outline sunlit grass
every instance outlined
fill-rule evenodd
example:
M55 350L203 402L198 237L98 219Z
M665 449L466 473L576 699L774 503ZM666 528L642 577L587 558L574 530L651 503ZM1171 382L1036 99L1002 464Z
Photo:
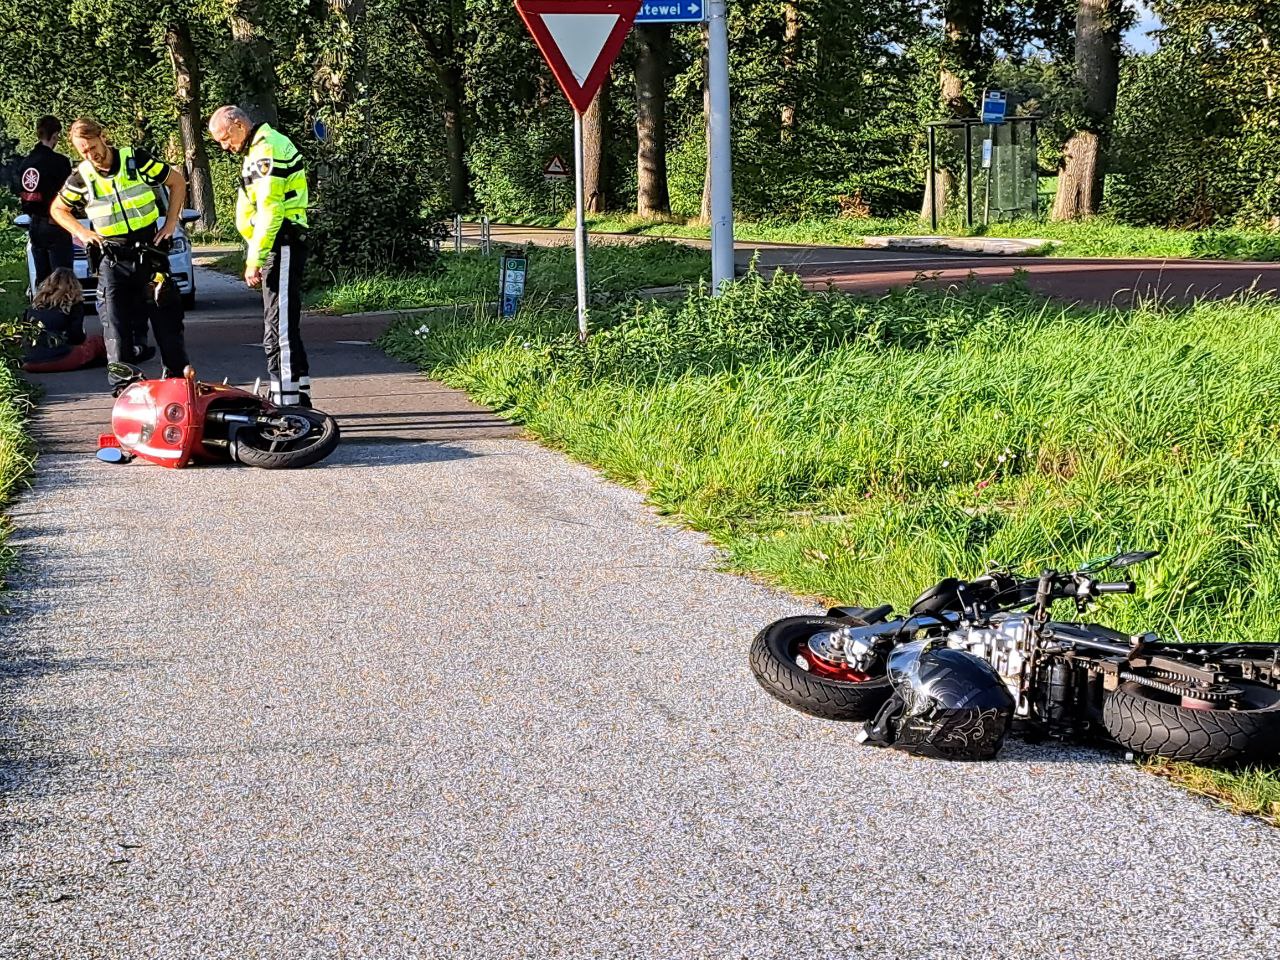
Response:
M497 303L501 252L496 248L486 256L477 248L467 248L460 254L445 251L436 264L420 272L316 278L316 284L307 290L304 302L309 309L346 313L468 303ZM644 288L689 284L709 275L709 254L680 244L658 240L626 246L602 245L589 249L589 288L594 298L633 293ZM576 272L573 247L561 246L541 247L529 246L526 300L533 303L575 297ZM236 276L243 272L243 253L220 256L211 268Z

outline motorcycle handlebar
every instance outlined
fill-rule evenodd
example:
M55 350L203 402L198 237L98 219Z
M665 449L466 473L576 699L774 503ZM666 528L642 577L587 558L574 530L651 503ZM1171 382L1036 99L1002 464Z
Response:
M1131 594L1135 592L1136 584L1131 581L1123 581L1121 582L1100 582L1095 584L1095 589L1098 594Z

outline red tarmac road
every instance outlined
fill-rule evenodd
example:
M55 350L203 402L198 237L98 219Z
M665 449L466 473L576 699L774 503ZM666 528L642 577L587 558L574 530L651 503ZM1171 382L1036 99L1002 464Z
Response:
M735 257L738 273L744 273L754 256L759 271L769 273L779 268L794 272L815 288L830 285L841 290L878 292L920 281L942 284L965 283L969 278L989 284L1011 279L1017 271L1025 271L1028 285L1035 291L1071 302L1128 304L1153 295L1181 300L1203 297L1223 298L1244 290L1280 292L1280 263L1267 263L1169 259L1129 259L986 256L963 253L923 253L864 248L738 242ZM573 231L494 224L491 238L495 246L528 242L547 245L572 243ZM654 238L629 235L592 233L593 242L641 242ZM463 225L466 243L479 242L479 225ZM708 247L707 240L683 240L693 246Z

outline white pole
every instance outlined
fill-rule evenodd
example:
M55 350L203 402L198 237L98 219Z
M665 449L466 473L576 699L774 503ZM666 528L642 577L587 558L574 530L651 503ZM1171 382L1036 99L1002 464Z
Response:
M722 284L734 278L734 250L732 196L732 173L727 23L726 19L727 9L726 0L710 0L708 31L708 79L710 98L710 137L712 280L713 295L720 295Z
M574 114L574 169L576 200L576 223L575 238L578 323L580 340L585 341L588 335L587 318L587 234L584 213L584 169L583 126L582 115L575 109Z

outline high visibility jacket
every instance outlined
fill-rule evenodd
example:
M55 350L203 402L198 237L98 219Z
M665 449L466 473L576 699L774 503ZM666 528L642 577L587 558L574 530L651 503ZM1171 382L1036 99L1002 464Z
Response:
M274 247L282 224L287 220L300 227L307 227L308 185L301 155L289 139L264 123L254 128L246 158L242 164L241 185L237 195L236 216L237 230L247 242L246 265L251 268L261 268Z
M117 147L117 171L113 174L103 174L88 160L81 162L63 187L61 194L70 205L82 204L94 231L103 237L118 237L154 224L160 219L152 184L162 183L168 173L168 166L144 153L137 156L131 147Z

